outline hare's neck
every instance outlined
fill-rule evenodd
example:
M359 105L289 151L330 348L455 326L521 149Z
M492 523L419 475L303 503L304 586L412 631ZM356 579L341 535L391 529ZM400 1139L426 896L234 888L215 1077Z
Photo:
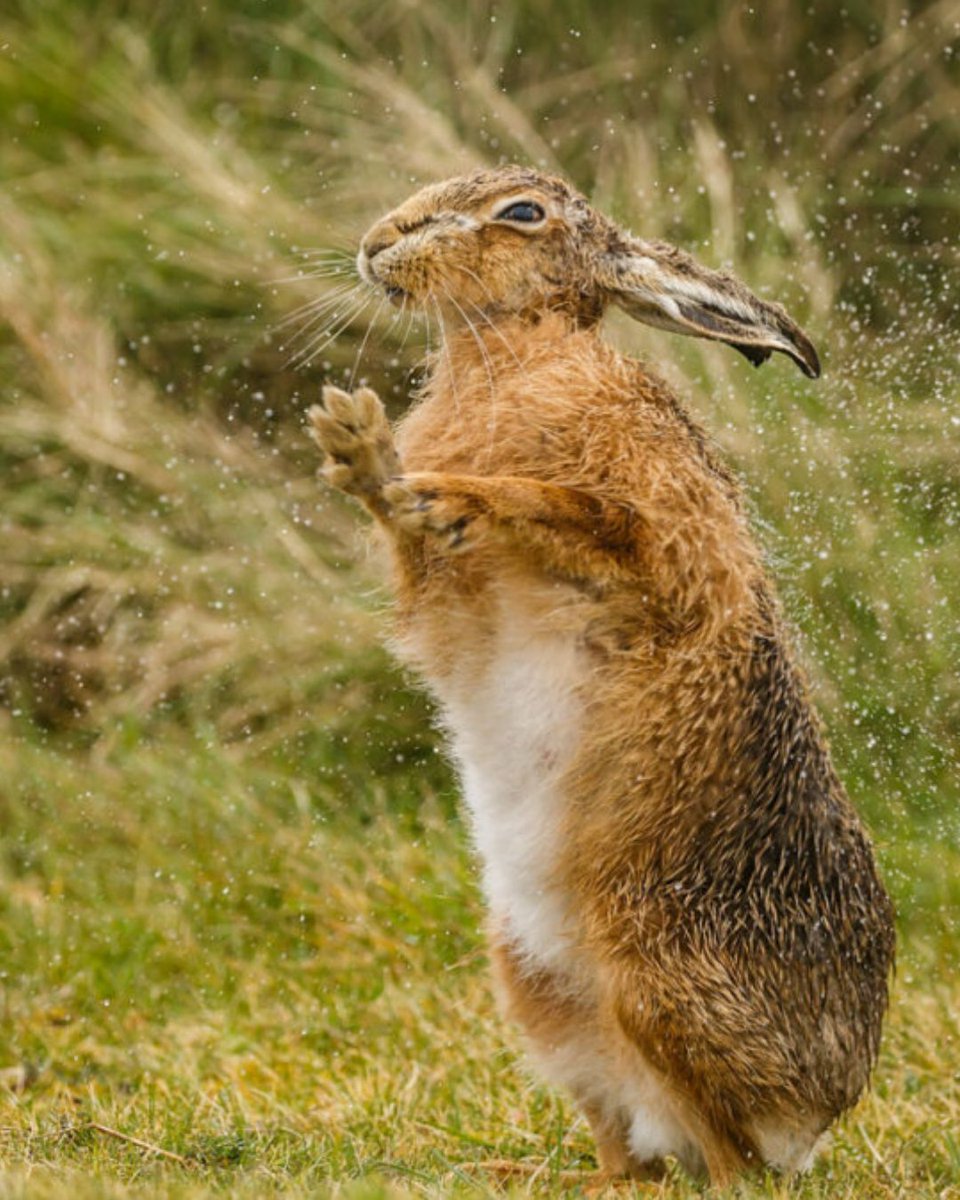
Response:
M451 331L430 359L428 375L417 403L407 412L398 431L398 447L407 469L491 473L528 472L543 464L548 442L558 454L576 451L560 445L565 439L564 431L577 423L575 410L597 402L596 382L599 360L612 353L593 331L577 330L566 317L549 313L534 325L516 319Z
M525 392L529 403L528 383L547 367L584 354L584 340L592 340L597 335L579 331L568 317L550 312L534 322L518 317L495 320L478 318L466 326L445 329L440 349L431 357L424 395L425 401L462 415L465 404L478 413L492 406L500 408L519 392Z
M461 393L466 386L488 391L502 384L504 379L523 369L529 356L529 350L526 330L515 322L490 322L445 330L441 346L432 359L429 377L429 392L435 395Z

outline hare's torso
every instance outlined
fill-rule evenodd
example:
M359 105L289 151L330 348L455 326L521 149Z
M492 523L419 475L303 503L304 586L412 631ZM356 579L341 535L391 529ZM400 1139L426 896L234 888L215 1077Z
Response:
M586 333L554 338L548 327L532 333L518 362L489 335L483 357L464 344L438 361L424 397L402 421L396 440L403 471L526 478L560 484L651 513L650 538L660 538L669 571L678 528L692 539L685 580L711 561L698 586L717 599L666 627L654 586L638 581L618 591L547 574L518 542L482 526L460 554L428 538L395 547L396 649L424 677L440 704L460 770L495 930L533 974L546 973L579 1008L562 1036L547 1035L545 1072L585 1096L584 1079L597 1078L601 1104L630 1113L636 1154L690 1153L670 1100L646 1065L670 1045L681 1058L692 1051L716 1094L765 1093L767 1106L746 1115L767 1161L799 1165L826 1122L860 1094L875 1048L889 959L890 909L873 872L869 846L831 768L802 685L788 655L732 482L714 461L697 428L641 370ZM808 890L800 867L815 862L827 874ZM613 1014L604 998L616 994L631 1001ZM804 999L820 990L827 1000L821 1010ZM854 1052L834 1051L848 1038ZM850 977L837 968L856 961Z

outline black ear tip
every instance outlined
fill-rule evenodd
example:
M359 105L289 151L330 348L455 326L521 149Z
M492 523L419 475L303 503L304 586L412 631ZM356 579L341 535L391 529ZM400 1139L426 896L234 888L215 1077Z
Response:
M794 358L801 370L808 378L815 379L819 378L821 374L821 364L816 350L808 340L798 350Z
M793 348L776 347L791 358L807 378L816 379L821 376L821 365L817 354L812 344L806 342ZM774 348L752 344L731 342L731 346L745 357L755 367L761 367L771 356Z
M772 351L770 348L753 344L745 343L731 342L730 345L747 359L755 367L759 367L770 358Z

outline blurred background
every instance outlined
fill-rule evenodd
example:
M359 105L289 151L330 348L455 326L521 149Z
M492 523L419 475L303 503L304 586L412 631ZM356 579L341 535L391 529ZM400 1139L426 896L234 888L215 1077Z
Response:
M476 953L479 911L456 814L455 790L426 701L379 648L384 600L353 509L320 489L302 415L325 379L367 378L399 413L417 379L424 329L341 304L336 254L348 256L368 222L423 183L484 164L515 161L562 173L636 234L669 239L789 307L822 352L824 378L810 384L784 360L755 371L731 351L609 320L609 336L665 373L741 472L847 786L869 822L900 911L906 977L938 978L957 958L960 838L957 750L960 727L960 284L960 3L734 4L565 0L308 2L244 0L6 0L0 15L0 784L0 1016L10 1069L37 1083L31 1103L57 1105L66 1093L144 1078L121 1045L177 1019L212 1024L302 1004L317 1055L350 1044L350 1013L324 1027L316 995L379 996L398 960L424 976Z

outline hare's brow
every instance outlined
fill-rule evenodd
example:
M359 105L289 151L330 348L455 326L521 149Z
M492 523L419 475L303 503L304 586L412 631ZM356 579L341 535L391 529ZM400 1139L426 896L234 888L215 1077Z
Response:
M402 234L406 234L434 222L436 218L432 215L426 215L414 221L404 222L396 222L396 227Z

